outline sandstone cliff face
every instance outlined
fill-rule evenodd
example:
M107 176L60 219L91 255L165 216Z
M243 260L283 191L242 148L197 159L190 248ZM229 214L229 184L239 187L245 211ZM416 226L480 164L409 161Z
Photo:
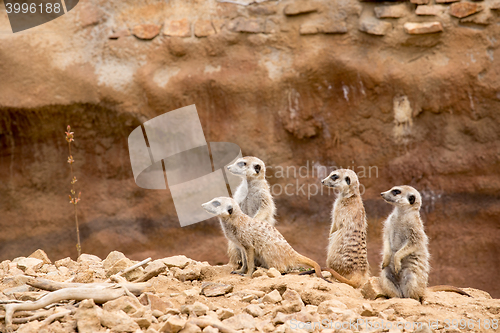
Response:
M25 255L41 247L54 259L77 254L72 207L68 205L69 177L64 129L70 123L76 134L73 157L83 199L79 205L83 250L103 256L112 250L121 250L136 260L150 254L158 258L180 253L213 263L226 262L226 243L215 219L180 229L169 191L142 190L133 181L127 147L127 136L137 125L160 114L187 105L196 104L207 140L237 142L244 155L256 155L267 163L278 210L278 228L298 251L323 263L333 194L317 191L324 167L350 167L359 173L369 224L369 256L373 274L378 274L381 243L381 225L391 208L378 197L393 185L408 184L418 188L424 199L422 213L430 240L432 259L431 285L445 283L483 289L498 297L500 292L496 277L500 263L500 114L500 46L499 3L492 1L444 3L381 3L356 1L199 1L94 1L81 1L75 9L51 23L12 35L4 8L0 5L0 146L0 260Z

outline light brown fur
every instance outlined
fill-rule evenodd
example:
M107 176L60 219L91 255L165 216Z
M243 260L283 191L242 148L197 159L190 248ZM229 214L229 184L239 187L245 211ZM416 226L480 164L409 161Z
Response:
M243 212L247 215L257 220L266 222L273 226L275 225L275 218L276 208L271 193L269 184L265 177L266 168L263 161L255 157L249 156L238 159L231 165L227 167L230 172L237 176L241 177L242 181L233 196ZM241 262L241 254L235 244L232 241L228 241L228 249L229 263L234 267L238 267L238 262ZM261 264L260 260L257 256L256 261L257 266Z
M320 266L313 260L299 254L292 248L278 230L269 223L257 220L250 217L242 212L237 202L231 198L220 197L202 205L205 210L210 213L218 216L223 230L226 237L231 241L244 253L242 269L232 272L249 276L253 273L255 267L253 258L256 256L260 257L265 267L269 268L274 267L283 274L304 265L315 268L317 276L322 278Z
M329 236L329 242L327 252L327 267L334 270L351 282L351 285L357 288L361 286L368 280L369 274L369 266L367 258L366 238L367 228L366 214L360 194L359 189L359 181L355 172L348 169L340 169L334 171L326 178L322 182L323 185L337 189L339 192L331 213L332 221Z

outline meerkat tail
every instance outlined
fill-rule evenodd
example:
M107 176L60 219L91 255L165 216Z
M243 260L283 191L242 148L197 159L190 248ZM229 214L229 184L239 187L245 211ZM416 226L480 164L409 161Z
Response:
M357 288L358 286L356 283L352 282L344 277L342 276L334 270L330 268L324 267L320 269L323 271L327 271L331 273L333 277L339 281L340 282L345 283L353 287L353 288ZM311 270L304 272L299 273L299 275L307 275L314 274L316 270L316 268L313 270Z
M447 285L438 285L436 286L428 287L428 291L429 290L433 292L439 291L454 292L465 296L472 297L471 295L464 291L456 287Z
M321 269L318 263L317 263L311 259L299 254L298 255L298 263L307 265L315 269L311 272L315 272L318 277L327 281L329 282L331 282L327 280L322 276Z

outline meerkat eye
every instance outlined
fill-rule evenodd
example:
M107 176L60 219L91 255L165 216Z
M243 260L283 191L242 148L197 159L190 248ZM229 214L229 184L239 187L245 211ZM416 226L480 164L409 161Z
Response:
M254 168L257 174L259 174L260 170L261 170L261 166L257 164L257 165L254 166Z
M350 185L351 182L349 177L346 177L345 180L348 186L349 185Z
M229 210L227 210L230 216L232 214L233 210L233 209L230 205L228 209Z
M410 195L408 198L410 204L412 205L414 204L416 199L414 195Z
M247 165L246 162L239 162L238 165L240 167L246 166Z
M336 174L335 174L330 177L333 181L334 181L338 179L340 177Z
M214 207L217 207L221 205L219 201L213 201L212 204Z
M394 190L392 190L391 193L395 196L401 193L401 191L396 189Z

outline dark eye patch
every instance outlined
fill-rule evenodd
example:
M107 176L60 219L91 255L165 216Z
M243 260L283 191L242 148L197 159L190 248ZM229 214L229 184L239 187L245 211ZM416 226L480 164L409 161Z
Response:
M336 174L335 174L330 177L333 181L334 181L338 179L340 177Z
M239 162L238 165L240 167L246 166L247 165L246 162Z
M410 204L412 205L414 204L416 199L414 195L410 195L408 198Z
M401 191L396 189L394 190L392 190L391 193L395 196L401 193Z
M253 167L258 175L261 170L261 166L258 164Z
M213 201L212 204L214 207L217 207L221 205L219 201Z
M350 177L346 177L345 180L348 186L349 185L350 185L351 182Z
M229 205L228 212L230 215L231 215L233 211L233 208L230 206Z

